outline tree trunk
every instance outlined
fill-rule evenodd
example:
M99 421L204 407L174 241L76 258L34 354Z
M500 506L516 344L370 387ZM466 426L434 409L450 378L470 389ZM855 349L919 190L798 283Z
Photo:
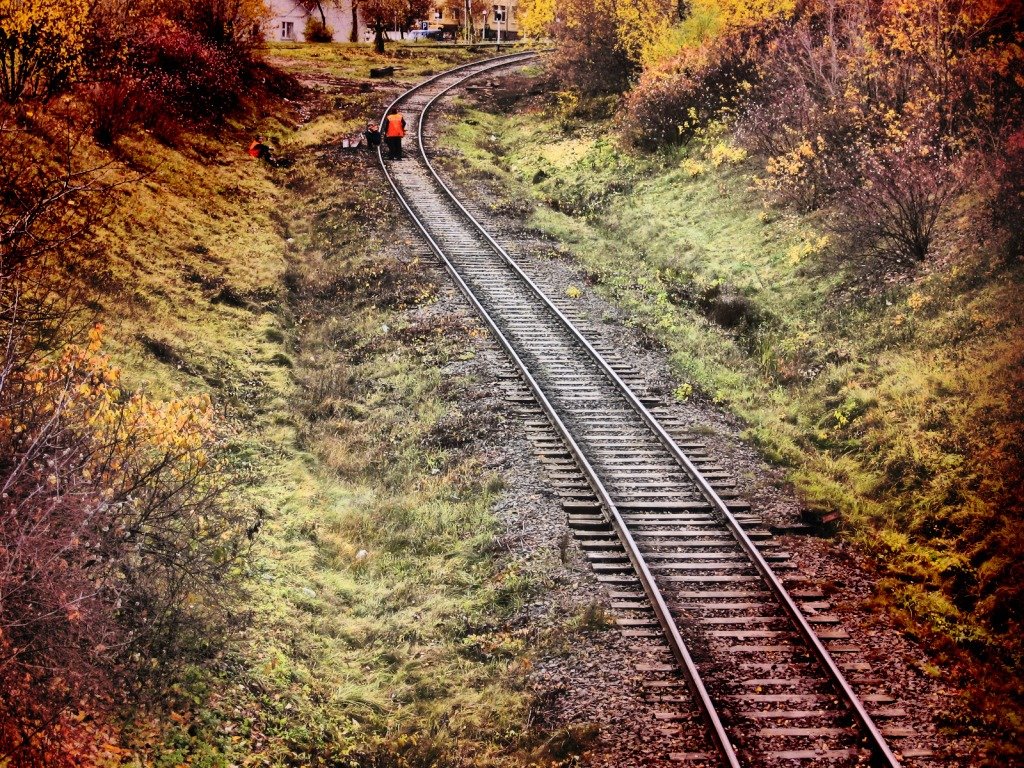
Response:
M352 22L350 36L350 42L354 43L358 42L358 2L353 0L351 7L351 20Z
M382 21L378 20L375 23L375 37L374 41L375 45L375 49L378 54L382 54L385 52L384 37L384 26Z
M319 0L317 0L316 4L316 8L320 15L323 27L326 29L326 19L325 12L323 7L323 3Z

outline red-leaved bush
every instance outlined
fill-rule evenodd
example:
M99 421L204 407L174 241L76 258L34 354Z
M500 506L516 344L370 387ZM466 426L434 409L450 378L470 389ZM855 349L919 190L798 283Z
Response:
M197 121L219 121L238 106L244 93L239 60L227 50L216 47L192 31L167 18L158 18L145 23L127 58L129 71L138 80L145 97L181 118Z
M63 739L69 716L104 710L112 694L141 673L175 666L190 649L207 641L199 633L218 624L221 605L234 588L230 574L243 551L245 537L242 517L225 504L209 451L213 445L208 401L190 400L162 404L120 391L117 372L100 352L100 330L96 328L86 346L71 345L58 355L41 357L23 349L0 360L0 689L0 754L16 756L16 764L31 764L40 749L52 755L54 735ZM8 327L8 349L17 349L16 328ZM61 725L57 733L39 724Z
M849 241L860 241L862 249L891 260L912 262L923 261L929 254L940 215L958 187L959 181L955 158L944 155L941 149L917 136L913 136L900 143L890 143L860 152L856 179L838 194L832 225L834 230L847 236Z
M636 66L625 51L614 24L610 23L607 4L586 0L562 0L551 34L559 39L559 44L553 53L549 69L553 90L567 90L584 97L598 97L619 94L628 87L631 75L636 71Z
M83 70L79 89L93 107L93 135L101 145L111 146L120 135L137 126L143 126L166 143L175 144L183 126L198 124L218 124L246 103L249 90L272 90L281 78L258 60L263 41L262 27L267 11L261 0L101 0L94 5L90 16L92 27L83 56Z

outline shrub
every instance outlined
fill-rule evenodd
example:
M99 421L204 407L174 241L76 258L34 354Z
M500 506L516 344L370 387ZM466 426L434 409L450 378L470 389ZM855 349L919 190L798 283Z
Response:
M853 75L860 70L855 60L865 44L866 29L862 6L855 3L840 7L830 4L823 8L811 4L807 13L790 26L782 28L759 53L759 80L754 84L739 123L738 137L766 160L766 175L758 185L805 211L827 203L845 182L856 163L856 146L863 133L865 104L860 83Z
M197 121L219 121L239 106L244 88L241 75L241 63L227 50L216 47L195 32L184 28L178 23L165 18L157 18L145 24L130 52L128 66L138 77L147 98L181 118Z
M729 165L740 165L747 157L747 151L741 147L737 147L725 142L720 141L711 147L709 157L713 166L717 168L724 164Z
M677 74L656 78L647 78L631 90L627 97L621 123L625 135L630 143L638 147L651 150L666 144L682 144L692 138L698 126L710 117L710 110L705 109L703 94L698 83L693 77L682 74Z
M856 173L857 156L855 139L851 131L846 143L838 138L846 132L842 125L833 125L831 131L823 124L830 121L830 115L811 129L810 137L805 137L801 130L787 126L783 128L773 142L776 146L789 144L777 154L768 156L765 161L765 175L754 179L755 186L783 202L792 204L802 211L814 210L829 202Z
M747 56L748 49L761 34L756 28L736 31L703 46L684 49L659 71L645 76L627 95L621 124L626 136L635 146L650 149L666 144L685 144L710 122L734 110L757 75L754 60Z
M304 30L304 38L306 42L319 43L329 43L333 41L334 30L322 21L309 16L306 22Z
M92 136L102 146L108 147L134 126L146 121L149 111L146 107L150 101L144 96L140 82L126 76L116 76L111 79L93 83L86 92L87 99L92 108Z
M214 47L226 51L243 62L252 60L256 51L264 45L262 26L270 14L263 0L173 0L169 3L154 3L155 10L165 12L167 16Z
M816 237L812 235L803 235L800 242L787 249L786 256L790 264L796 266L805 260L808 257L816 255L825 251L829 244L829 239L827 235Z
M705 173L706 169L704 165L698 161L692 158L685 158L680 164L680 169L682 170L686 177L693 179L699 177Z
M224 501L210 403L202 398L161 403L121 390L118 372L100 352L100 330L95 328L85 344L68 343L80 327L73 310L83 282L96 276L87 247L90 231L108 207L112 189L101 168L77 168L66 125L37 115L30 131L14 129L0 120L0 388L0 648L0 750L5 765L33 767L89 764L88 752L104 743L92 716L111 706L125 680L162 670L219 637L227 619L224 602L238 588L239 564L248 538L244 513Z
M559 12L549 30L559 41L559 45L553 54L548 72L554 81L553 89L575 91L585 98L605 96L620 93L626 89L637 65L630 58L623 47L615 24L611 22L615 14L615 5L607 0L567 0L559 5Z
M183 123L219 122L242 105L250 85L272 92L295 92L295 80L273 70L257 59L266 9L259 0L100 0L94 3L83 57L92 81L83 91L92 106L94 136L101 144L109 145L132 126L142 125L167 144L176 144Z
M0 686L6 699L25 682L31 682L32 708L43 721L59 720L72 706L98 710L121 677L133 670L133 657L166 668L217 622L217 606L234 587L230 577L245 542L243 518L223 504L212 458L211 408L208 400L192 399L161 404L120 391L117 372L100 352L100 331L96 328L85 346L69 346L59 356L24 359L13 371L10 358L0 361L9 374L0 389L0 480L6 494L0 504L0 591L6 596L0 609ZM31 747L31 738L0 746L5 755ZM17 732L8 720L0 733Z
M939 218L958 185L949 159L933 146L916 136L898 145L888 145L865 151L861 156L858 181L849 185L838 198L839 208L832 222L833 228L851 241L884 258L917 262L925 259L929 252Z
M971 1L954 5L935 0L909 5L856 0L844 4L823 0L806 4L794 24L782 26L758 55L760 79L754 86L739 124L743 140L767 159L767 176L762 185L804 209L819 207L850 188L849 178L872 171L873 159L861 156L882 146L897 148L928 122L928 143L958 153L970 148L990 149L994 126L1015 124L1021 113L1020 79L1024 65L1024 54L1013 40L1006 4ZM879 161L890 168L898 164L895 158L882 156Z

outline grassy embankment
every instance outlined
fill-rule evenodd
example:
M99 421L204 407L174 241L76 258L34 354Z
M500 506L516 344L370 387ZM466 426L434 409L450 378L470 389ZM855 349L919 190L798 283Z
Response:
M231 463L251 480L243 492L265 513L253 560L247 626L241 640L212 663L186 671L163 712L139 719L123 741L136 761L159 766L524 764L528 699L519 687L521 641L499 629L530 587L530 579L493 552L497 528L489 509L502 481L482 468L460 435L457 403L473 382L441 371L448 362L473 355L468 323L425 324L415 316L434 301L435 287L404 242L391 242L399 212L384 204L380 178L366 171L369 161L335 155L330 143L356 130L384 104L384 94L355 89L330 104L311 94L301 106L317 115L303 125L284 110L256 125L233 125L218 137L188 136L173 150L142 134L119 141L120 163L149 172L101 235L111 251L114 282L121 287L98 303L126 384L160 395L208 393L223 413ZM272 58L289 60L297 73L362 78L378 59L361 47L274 48ZM443 68L466 54L393 47L388 57L400 58L409 79ZM245 156L245 142L258 128L295 161L292 169L269 170Z
M569 133L551 107L521 101L508 111L466 106L465 119L450 130L466 178L490 179L523 209L527 224L556 238L585 269L591 286L626 309L634 320L667 347L683 399L695 391L741 416L748 436L770 460L786 467L805 505L820 518L838 517L843 533L875 556L879 567L878 602L904 618L907 632L929 634L938 649L965 649L988 661L963 684L986 701L981 714L993 732L1021 734L1020 683L1011 671L1020 662L1012 594L1023 542L1013 518L1020 443L1024 314L1021 266L974 239L973 219L984 215L983 200L958 200L935 258L917 268L888 267L852 256L823 236L821 219L769 206L751 187L759 165L730 144L726 135L644 156L621 149L609 124L578 125Z

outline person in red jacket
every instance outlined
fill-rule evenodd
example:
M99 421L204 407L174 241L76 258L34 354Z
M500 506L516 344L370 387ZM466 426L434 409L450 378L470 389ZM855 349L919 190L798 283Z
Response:
M253 158L262 160L273 166L277 166L272 156L270 147L266 144L263 136L260 136L250 144L248 152Z
M405 134L406 121L396 108L392 107L385 120L384 133L384 139L389 151L389 157L393 160L397 160L402 158L402 139Z

